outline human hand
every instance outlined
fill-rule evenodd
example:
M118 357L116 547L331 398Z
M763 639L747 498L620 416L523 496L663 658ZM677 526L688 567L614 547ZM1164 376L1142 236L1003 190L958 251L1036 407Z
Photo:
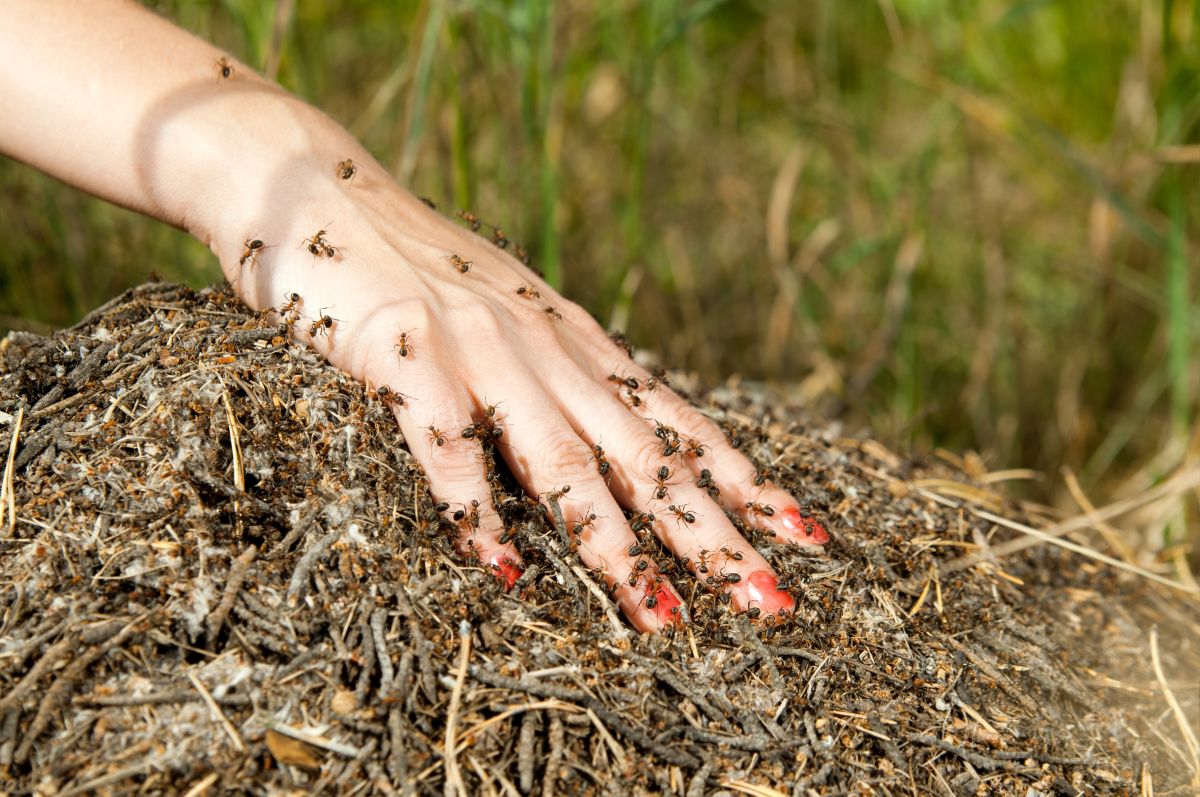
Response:
M771 566L738 532L723 510L775 533L780 541L817 546L829 538L817 519L804 515L794 498L764 479L746 457L731 446L717 426L630 359L583 309L563 298L505 250L457 225L403 191L374 163L358 162L351 168L332 158L323 173L305 183L288 217L270 216L227 237L219 249L226 273L248 303L257 308L276 307L295 333L391 404L413 455L427 472L433 498L457 533L460 550L475 555L511 586L521 571L521 559L495 508L484 448L494 448L529 495L544 498L554 492L581 560L604 574L621 609L638 630L651 631L685 618L679 596L641 549L623 509L653 517L634 515L633 527L652 532L708 586L728 591L737 610L776 613L793 609L793 598L779 590Z

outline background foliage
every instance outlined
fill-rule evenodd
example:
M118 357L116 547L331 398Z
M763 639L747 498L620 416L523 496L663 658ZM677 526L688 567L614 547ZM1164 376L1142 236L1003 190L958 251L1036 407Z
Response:
M163 13L271 75L345 124L403 182L447 208L469 208L523 241L552 282L639 344L714 381L729 374L797 384L808 401L903 447L979 450L990 467L1026 466L1047 474L1034 493L1059 499L1060 469L1069 467L1095 499L1144 489L1198 457L1196 342L1200 327L1195 276L1200 99L1196 4L1164 0L807 0L607 0L425 0L418 2L251 0L163 0ZM1 161L0 320L11 326L63 325L154 269L199 285L221 277L209 252L180 233L76 193L15 163ZM1183 499L1144 527L1153 548L1184 539L1193 506Z

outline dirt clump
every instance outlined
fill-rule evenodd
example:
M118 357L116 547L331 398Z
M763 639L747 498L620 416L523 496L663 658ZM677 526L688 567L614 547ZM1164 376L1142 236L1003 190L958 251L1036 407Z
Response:
M245 308L226 291L153 283L125 293L71 329L47 338L14 332L0 346L0 455L8 454L0 535L0 791L46 794L304 791L369 794L1007 794L1072 794L1198 794L1185 726L1197 718L1200 610L1193 598L1054 548L1040 547L998 558L986 553L1017 534L993 517L1039 526L1049 522L944 460L911 461L866 438L850 438L766 393L728 386L695 398L771 476L828 520L835 539L823 554L770 545L761 532L747 530L798 602L794 618L773 624L734 614L659 548L653 554L690 605L690 626L656 638L637 636L615 617L598 577L575 564L560 535L497 466L497 501L530 568L510 594L490 572L457 556L385 402ZM1164 678L1151 666L1150 631L1154 627ZM948 567L968 553L981 558L973 567Z

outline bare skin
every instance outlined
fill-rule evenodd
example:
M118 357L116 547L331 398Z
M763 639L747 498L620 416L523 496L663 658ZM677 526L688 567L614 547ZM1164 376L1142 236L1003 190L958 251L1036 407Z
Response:
M703 580L722 571L735 608L770 613L792 610L791 598L776 589L771 567L742 537L696 478L707 469L724 508L787 542L815 546L828 540L822 526L801 513L795 498L761 478L714 424L632 362L586 312L557 293L512 256L430 209L404 189L338 124L216 48L128 0L0 0L0 93L7 107L0 117L0 151L92 193L185 230L209 246L242 299L253 309L281 308L297 293L295 334L366 385L404 394L404 402L391 402L410 449L427 473L433 497L450 505L444 515L459 528L460 549L475 554L510 584L522 565L492 503L477 440L462 430L486 418L503 431L495 446L529 495L543 496L567 484L571 489L559 499L569 528L579 527L578 556L616 586L615 599L636 629L649 632L685 619L675 592L641 556L623 508L654 514L650 529ZM599 468L596 445L602 446L606 473ZM677 434L679 451L666 444Z

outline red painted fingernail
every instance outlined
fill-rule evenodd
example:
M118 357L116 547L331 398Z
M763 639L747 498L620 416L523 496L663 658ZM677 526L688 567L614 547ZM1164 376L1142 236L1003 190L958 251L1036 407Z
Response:
M647 584L644 593L647 598L653 597L653 609L658 620L663 625L686 622L686 608L682 606L680 599L664 584Z
M511 590L516 582L524 572L524 568L509 557L501 557L499 556L494 558L491 563L494 573L503 583L506 591Z
M782 513L781 521L784 527L789 531L809 538L810 541L816 544L826 544L829 540L829 534L825 528L815 516L803 514L798 508L790 508Z
M775 614L781 611L794 611L795 603L791 595L778 589L778 582L775 576L766 571L755 571L749 575L747 590L749 601L748 608L759 608L763 613Z

